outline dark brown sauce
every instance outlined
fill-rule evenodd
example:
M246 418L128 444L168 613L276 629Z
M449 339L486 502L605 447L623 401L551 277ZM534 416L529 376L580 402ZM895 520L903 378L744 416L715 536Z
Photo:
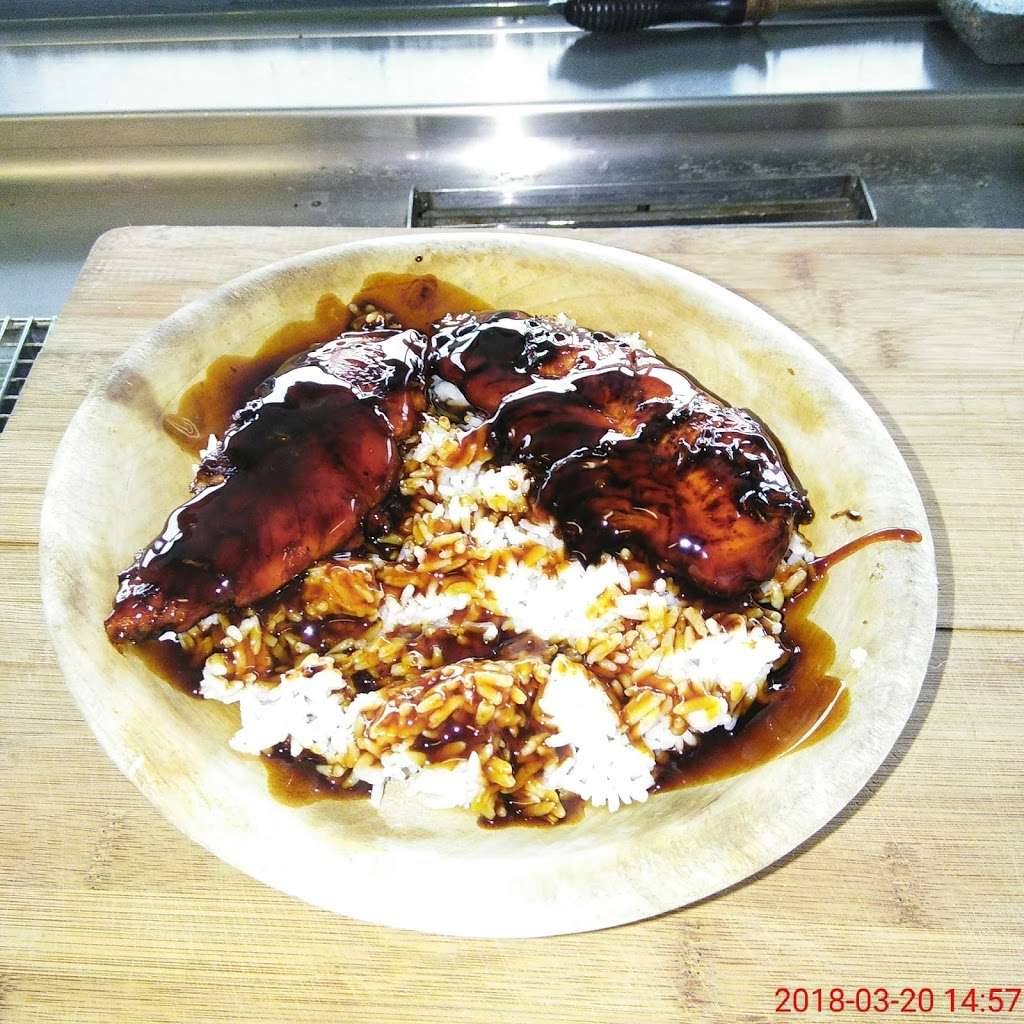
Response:
M873 544L888 541L895 541L907 543L921 543L922 536L918 531L898 528L891 528L873 532L852 540L829 554L816 559L811 564L815 576L819 576L827 572L836 565L852 555Z
M773 679L766 701L748 712L732 732L720 729L705 735L692 754L682 755L660 770L657 780L657 791L663 791L726 779L750 770L811 742L816 742L836 729L849 712L849 692L841 681L830 673L835 657L835 643L829 635L808 619L807 614L818 592L808 591L787 612L787 639L793 653L784 670Z
M850 710L851 693L839 678L831 674L836 652L835 641L808 617L826 585L828 570L842 560L872 544L890 541L920 543L921 535L914 530L888 529L867 534L814 561L809 585L788 601L785 617L785 642L792 654L786 665L771 678L767 699L749 711L731 732L716 729L704 737L693 753L682 755L660 769L656 786L657 791L671 790L730 778L789 753L821 741L841 725Z
M199 697L199 690L203 672L202 664L196 665L192 659L176 640L162 640L157 638L133 645L131 649L153 673L177 689L193 697Z
M477 822L479 827L490 830L511 827L537 827L552 828L575 823L583 819L585 811L585 802L576 794L565 794L560 798L566 816L552 823L542 818L528 816L521 813L507 798L502 801L506 813L491 820L480 817Z
M192 455L205 448L209 434L221 435L230 423L233 413L249 400L258 385L292 357L312 347L332 340L347 329L351 316L348 306L333 294L325 294L318 300L311 320L288 322L268 338L252 356L226 355L217 358L209 365L203 378L188 389L181 397L175 412L164 417L164 429L177 444Z
M509 633L500 632L493 639L485 640L481 632L457 635L440 630L431 636L415 639L409 645L410 650L417 650L429 656L438 648L445 663L466 659L499 660L514 660L543 653L549 645L531 633Z
M289 623L288 628L319 655L324 655L343 641L360 637L368 627L368 621L358 618L342 616L322 620L304 619L296 623Z
M823 587L829 568L870 544L885 541L919 542L922 537L916 531L892 529L866 535L813 562L810 585L789 604L786 641L793 655L771 684L767 701L747 714L731 734L720 729L706 736L697 750L661 768L656 790L666 790L729 778L827 736L842 723L850 707L850 693L831 672L836 646L828 635L807 618ZM195 453L205 445L208 433L222 434L235 411L251 397L256 386L299 352L334 339L348 327L351 317L348 306L333 295L322 296L311 319L287 324L272 335L252 357L224 356L212 363L203 379L183 395L176 413L165 418L165 429L184 449ZM491 308L486 302L431 275L378 274L369 276L352 302L370 304L395 316L403 326L427 332L444 315ZM283 747L263 757L271 794L283 803L299 807L321 799L355 798L367 795L367 786L343 789L316 771L316 759L293 759ZM176 643L150 639L135 650L150 669L183 692L196 697L202 672ZM752 448L742 431L728 439L729 445L743 447L752 461L768 458L790 473L784 452L766 429L753 419L750 434L758 443ZM311 645L321 651L356 627L345 619L308 625ZM429 743L430 753L458 740L472 744L477 737L471 726L456 724ZM808 518L797 481L789 493L776 495L798 519ZM508 804L505 817L481 823L489 827L540 823L520 815ZM583 801L569 796L562 801L568 813L560 824L582 817ZM479 642L479 657L501 657L496 645ZM586 394L565 420L566 425L593 401ZM561 391L551 386L544 395L549 410ZM483 410L496 415L500 402ZM569 433L577 434L581 426L575 420ZM859 516L848 509L842 514L853 520ZM372 680L361 680L360 690L370 687ZM753 495L755 503L772 495ZM633 486L636 473L625 475ZM576 443L570 436L558 444ZM585 414L584 425L595 426ZM534 425L546 425L543 415ZM516 449L516 458L529 453Z
M182 394L175 411L164 416L164 429L172 439L191 455L205 448L209 434L221 435L231 422L232 414L251 398L255 388L287 361L305 350L332 340L349 328L352 318L349 305L330 292L320 297L310 320L288 322L268 338L252 356L226 355L213 360L203 378ZM350 303L358 305L369 303L395 316L402 326L429 333L432 325L446 314L490 308L487 303L456 286L430 275L379 273L368 276Z
M341 787L316 770L318 761L310 758L292 758L286 746L282 744L269 753L260 756L266 772L268 791L277 801L288 806L299 807L327 799L343 800L364 799L369 796L369 788L364 783L348 788Z
M457 712L443 724L433 739L422 733L412 746L417 750L425 754L429 762L443 761L452 756L463 756L467 753L479 748L488 738L490 730L483 730L477 727L474 720L466 712ZM463 748L459 754L446 750L451 744L461 744Z
M492 308L488 303L455 285L439 279L431 274L409 274L377 273L367 277L358 293L352 298L352 303L359 305L369 302L380 310L393 314L403 327L415 329L430 336L434 324L446 315Z
M429 658L438 650L444 663L449 663L466 659L477 659L496 660L499 656L499 650L501 635L493 641L485 640L481 632L458 635L442 630L428 636L420 635L408 637L408 650L420 653Z

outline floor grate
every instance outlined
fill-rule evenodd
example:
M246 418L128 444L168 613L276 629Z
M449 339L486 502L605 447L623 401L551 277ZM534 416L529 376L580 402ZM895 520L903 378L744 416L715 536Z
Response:
M0 434L4 430L34 362L55 320L51 317L0 317L0 418Z

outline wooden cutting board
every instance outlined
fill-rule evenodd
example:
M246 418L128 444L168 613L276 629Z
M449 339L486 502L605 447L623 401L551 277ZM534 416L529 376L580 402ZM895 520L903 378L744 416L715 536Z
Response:
M834 988L887 987L897 1000L881 1020L900 1019L901 989L934 990L933 1020L952 1019L945 990L1024 985L1024 798L1019 755L1024 725L1024 232L944 230L626 229L574 233L679 263L752 299L809 339L856 384L890 429L914 473L931 516L940 569L939 633L920 704L896 748L859 798L823 832L760 876L712 899L661 918L600 933L525 941L457 940L397 932L332 916L268 890L193 845L161 818L106 759L65 691L42 626L36 565L37 515L54 448L85 391L138 336L186 301L242 272L307 249L391 231L337 228L154 228L119 229L98 240L0 442L0 1021L239 1022L286 1020L681 1022L736 1024L773 1019L781 988ZM813 993L805 1020L857 1018L856 1010L817 1014ZM1024 995L1013 1014L990 1017L1024 1020Z

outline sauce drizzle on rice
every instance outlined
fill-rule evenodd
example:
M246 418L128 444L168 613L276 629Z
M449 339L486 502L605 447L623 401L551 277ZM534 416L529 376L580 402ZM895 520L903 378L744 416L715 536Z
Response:
M577 818L583 801L613 809L659 791L736 774L825 734L842 722L849 692L830 674L835 647L805 616L835 556L817 560L797 532L765 582L742 596L712 599L683 591L672 572L654 565L638 534L626 531L596 549L580 552L579 535L558 527L541 500L551 468L528 458L522 446L501 448L474 414L450 411L451 392L436 394L419 432L404 442L398 500L366 522L363 536L277 592L245 608L214 612L183 634L168 633L137 647L149 666L193 695L240 705L241 727L231 744L243 752L264 755L275 796L293 804L333 796L370 795L372 800L412 798L431 807L469 807L483 823L557 824ZM350 324L393 328L402 311L378 300L419 301L425 315L486 305L433 279L377 275L367 284L378 303L346 308ZM889 531L867 540L915 540L907 531Z

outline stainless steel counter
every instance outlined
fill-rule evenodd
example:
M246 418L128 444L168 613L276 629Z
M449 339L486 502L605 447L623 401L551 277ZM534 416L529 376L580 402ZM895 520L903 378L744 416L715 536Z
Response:
M899 19L840 26L832 24L766 24L758 28L662 29L628 36L606 37L583 35L554 16L496 26L495 20L379 27L349 21L332 30L287 21L275 23L276 34L241 35L244 26L215 20L202 35L165 25L161 30L83 28L76 32L9 29L0 35L0 115L193 111L374 110L430 110L502 105L670 104L815 96L844 97L882 93L996 96L1021 90L1024 78L1021 68L982 65L939 20Z
M759 28L658 30L639 36L606 39L581 35L554 17L376 22L306 16L144 20L125 27L103 20L65 28L26 24L0 29L0 313L55 313L91 241L106 228L127 223L403 224L411 189L604 182L630 185L774 176L860 174L871 192L882 225L1024 225L1024 69L982 65L939 20L917 17L847 24L778 24Z

